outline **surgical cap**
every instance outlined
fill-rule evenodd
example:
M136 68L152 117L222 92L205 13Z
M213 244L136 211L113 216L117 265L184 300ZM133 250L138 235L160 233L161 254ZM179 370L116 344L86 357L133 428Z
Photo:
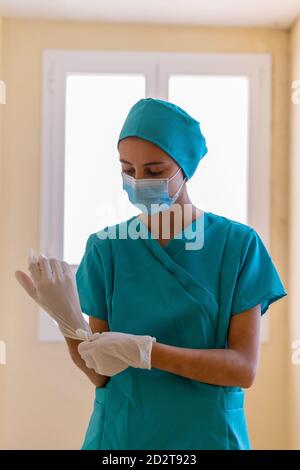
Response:
M129 111L120 133L117 146L121 140L127 137L134 136L147 140L160 147L172 157L182 169L188 180L194 173L200 160L206 155L207 151L206 141L201 131L199 122L178 106L170 102L158 99L150 98L141 99L134 104Z

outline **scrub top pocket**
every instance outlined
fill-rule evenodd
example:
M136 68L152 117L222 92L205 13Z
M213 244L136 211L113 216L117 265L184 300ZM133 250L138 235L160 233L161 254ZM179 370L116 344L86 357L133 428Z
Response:
M107 388L108 383L105 387L96 387L95 392L95 396L94 403L93 412L90 419L83 444L80 450L97 450L101 449L101 445L104 425L105 417L105 412L107 396L108 389Z
M244 392L241 388L237 387L225 387L225 410L227 422L228 444L228 450L251 450L251 447L248 432L244 408Z

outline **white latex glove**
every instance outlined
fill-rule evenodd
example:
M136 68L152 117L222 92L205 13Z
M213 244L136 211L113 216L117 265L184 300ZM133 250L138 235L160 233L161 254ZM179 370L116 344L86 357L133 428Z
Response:
M103 332L97 333L91 336L88 341L84 341L78 345L78 352L88 367L93 369L100 374L111 376L125 369L129 366L137 368L151 369L151 355L153 342L156 342L156 338L150 336L129 334L118 332ZM112 361L117 359L126 364L126 367L122 368L116 372Z
M49 259L41 255L37 258L31 249L29 254L28 267L32 277L21 271L16 271L15 275L18 281L26 291L42 308L48 312L53 319L57 322L61 332L64 336L75 339L83 339L87 340L92 333L88 324L85 320L82 314L76 284L75 277L70 267L65 261L61 261L53 258Z
M88 340L83 342L78 345L78 352L88 368L93 369L99 374L107 376L113 376L121 372L129 367L128 364L119 359L108 354L104 351L100 351L98 347L96 355L94 355L96 343L96 341L102 333L94 333Z

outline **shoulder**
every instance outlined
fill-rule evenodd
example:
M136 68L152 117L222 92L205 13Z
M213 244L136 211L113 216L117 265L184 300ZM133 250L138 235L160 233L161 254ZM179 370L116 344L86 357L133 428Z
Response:
M256 261L269 263L271 260L271 256L261 237L257 231L251 226L223 216L213 214L224 226L228 228L226 239L227 239L227 246L230 252L234 252L237 253L240 259L241 266L245 260L256 260Z
M254 236L258 235L254 228L249 225L227 217L222 215L209 212L208 215L212 222L215 222L216 229L222 227L225 232L230 236L237 237L240 241L241 239L245 240Z
M90 234L87 240L86 245L87 249L95 247L99 252L103 253L108 250L111 250L114 246L116 240L122 238L122 233L128 229L129 222L133 220L137 216L134 216L115 224L105 226L97 231Z

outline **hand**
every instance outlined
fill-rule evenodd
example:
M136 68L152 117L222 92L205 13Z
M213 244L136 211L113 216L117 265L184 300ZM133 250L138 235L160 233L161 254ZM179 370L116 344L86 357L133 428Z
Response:
M49 259L41 255L37 258L31 254L29 261L29 269L31 277L22 271L16 271L15 275L18 281L26 291L42 308L46 310L57 323L63 335L75 339L79 339L76 330L82 330L86 333L85 340L92 333L82 314L74 276L69 265L65 262L53 258Z
M88 341L84 341L78 345L78 352L88 367L93 369L97 372L104 375L114 375L130 366L137 368L151 369L151 357L152 345L156 338L145 335L136 335L117 332L104 332L102 333L97 333L91 336ZM112 361L122 361L115 367ZM120 369L118 371L118 365Z
M128 368L128 364L124 362L116 357L109 355L98 347L96 341L102 333L95 333L86 341L79 344L77 348L79 353L81 357L84 361L87 367L94 370L99 374L107 376L112 376L117 374Z

